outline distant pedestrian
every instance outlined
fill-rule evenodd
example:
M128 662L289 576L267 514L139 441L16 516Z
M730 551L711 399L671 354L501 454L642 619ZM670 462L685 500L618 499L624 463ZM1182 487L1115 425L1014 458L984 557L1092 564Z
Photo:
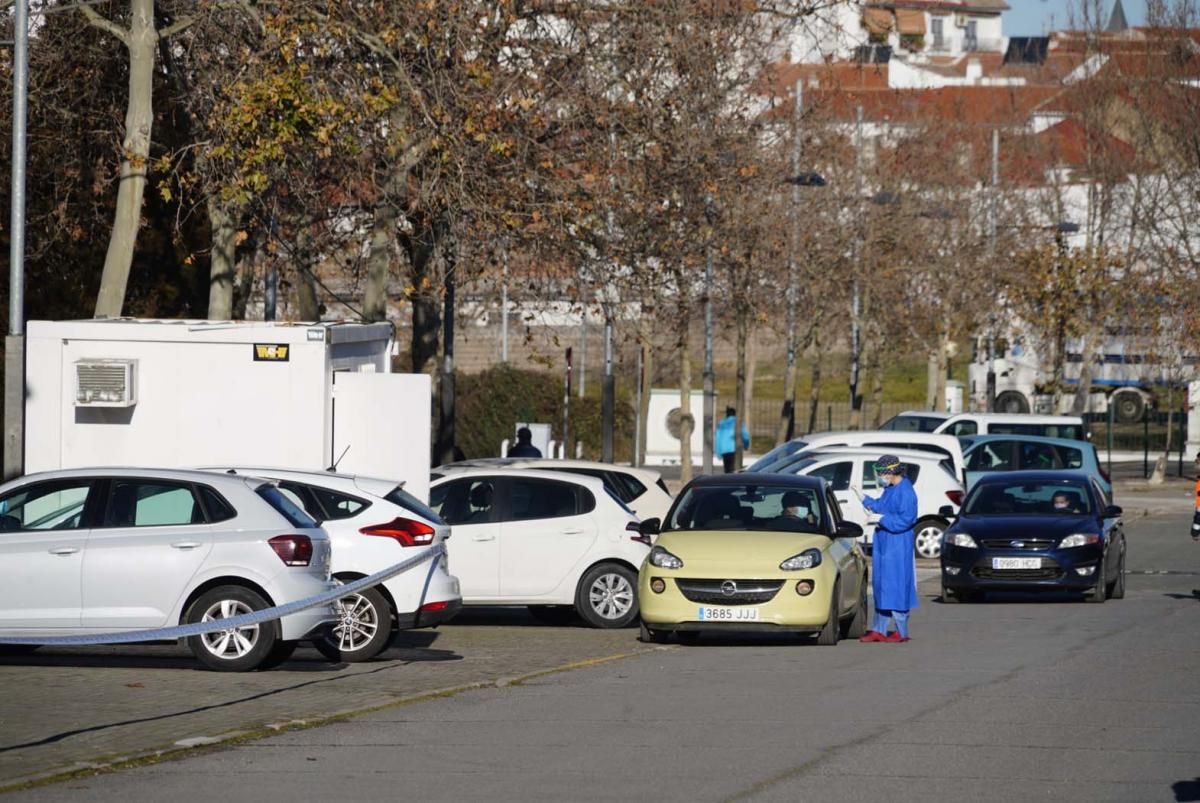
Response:
M909 640L908 620L910 611L919 605L917 594L913 529L917 518L917 498L911 483L904 475L900 459L892 455L884 455L874 465L878 484L884 486L883 494L877 498L864 495L856 486L852 489L867 510L880 515L873 537L871 572L875 611L873 627L860 640L868 642L905 642ZM889 634L889 625L894 620L896 631Z
M717 425L715 435L715 452L723 459L724 473L732 473L735 468L736 453L735 432L737 420L735 407L726 407L725 416ZM750 436L747 428L743 422L742 429L743 448L748 448L750 443Z
M527 427L520 427L517 432L517 444L509 449L507 457L538 458L542 458L543 454L536 446L532 445L532 435L531 430Z

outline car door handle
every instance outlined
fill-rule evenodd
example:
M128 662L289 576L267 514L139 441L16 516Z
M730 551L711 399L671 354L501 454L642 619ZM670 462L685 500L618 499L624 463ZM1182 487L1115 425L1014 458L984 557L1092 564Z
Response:
M189 550L201 546L201 542L191 541L179 541L171 543L172 548L183 550Z
M64 556L74 554L80 551L78 547L56 547L49 550L50 554Z
M585 531L581 528L573 528L569 529L562 530L562 534L571 535L580 534Z
M472 537L472 540L478 542L483 542L496 540L494 535L477 535Z

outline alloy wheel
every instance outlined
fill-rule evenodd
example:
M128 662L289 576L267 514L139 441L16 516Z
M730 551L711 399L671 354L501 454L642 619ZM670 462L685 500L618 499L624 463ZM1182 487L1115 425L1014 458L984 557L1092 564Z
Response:
M920 557L934 559L939 558L942 550L942 539L945 529L939 524L927 523L916 531L914 540L916 552Z
M213 655L226 660L242 658L252 651L259 638L259 624L242 627L236 627L201 635L205 649ZM200 621L209 622L254 612L250 606L240 600L224 599L216 602L206 609Z
M597 576L589 591L589 599L592 609L604 619L617 620L628 614L635 600L634 590L628 579L618 573L607 573Z
M353 652L361 649L374 638L379 629L379 612L370 600L359 593L338 599L336 605L338 618L332 629L332 641L341 652Z

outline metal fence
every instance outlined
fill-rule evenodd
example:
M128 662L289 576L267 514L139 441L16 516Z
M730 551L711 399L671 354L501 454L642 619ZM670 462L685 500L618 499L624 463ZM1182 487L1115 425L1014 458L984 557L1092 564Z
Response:
M750 405L750 426L751 436L757 438L774 438L777 432L783 407L782 399L752 399ZM850 428L851 411L847 402L820 402L818 406L814 432L846 430ZM864 401L861 429L872 428L877 416L880 424L898 413L921 406L911 403L886 403L876 406ZM807 399L799 399L795 417L794 434L798 436L808 431L809 405Z
M1158 458L1166 452L1171 453L1173 465L1168 466L1180 477L1184 477L1184 464L1190 462L1192 456L1185 455L1188 416L1185 408L1170 414L1166 412L1147 412L1140 423L1116 423L1105 413L1090 413L1083 416L1091 440L1104 460L1108 452L1131 453L1140 453L1142 457L1143 476L1149 476Z

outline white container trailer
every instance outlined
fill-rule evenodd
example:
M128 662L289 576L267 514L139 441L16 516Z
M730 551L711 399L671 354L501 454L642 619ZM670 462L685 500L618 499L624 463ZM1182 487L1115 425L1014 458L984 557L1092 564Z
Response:
M389 373L394 330L390 324L221 322L123 319L28 323L26 353L25 471L104 465L177 467L215 465L257 465L323 470L336 463L339 471L396 479L421 500L428 498L431 416L431 384L429 375Z

